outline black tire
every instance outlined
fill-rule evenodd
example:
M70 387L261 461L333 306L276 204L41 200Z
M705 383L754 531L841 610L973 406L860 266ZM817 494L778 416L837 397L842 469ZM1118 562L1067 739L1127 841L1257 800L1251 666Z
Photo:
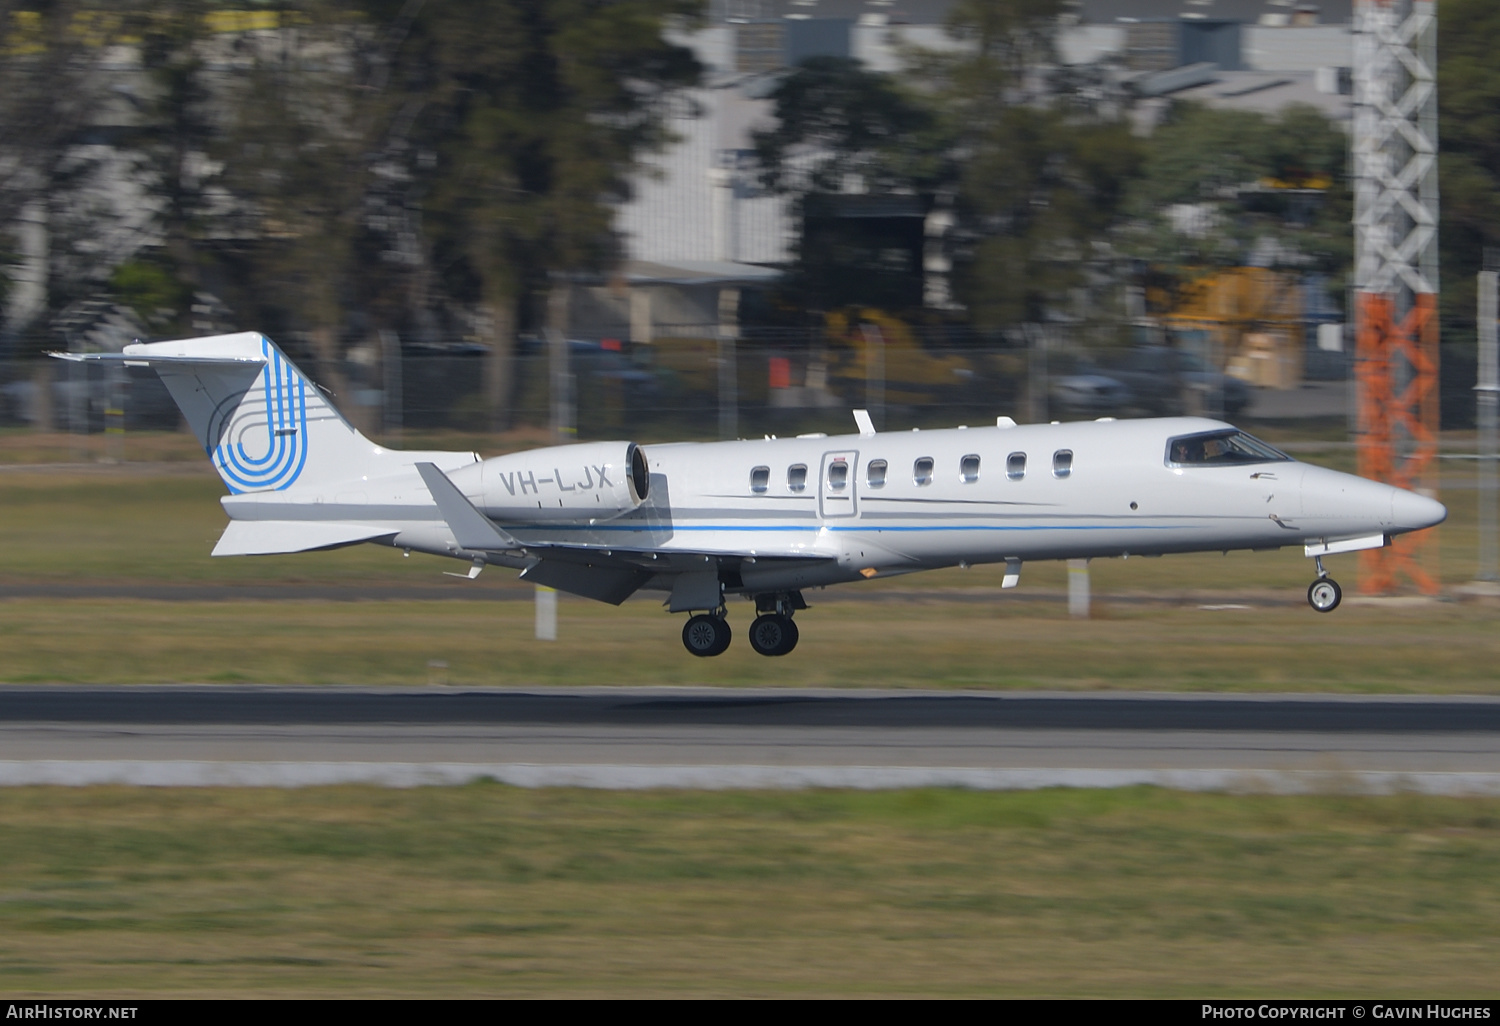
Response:
M727 621L720 617L713 617L718 633L718 641L711 655L716 656L726 651L732 642L732 631Z
M800 638L800 632L795 623L791 617L786 617L787 640L778 654L783 655L790 653L796 646Z
M732 633L726 620L706 614L699 614L691 617L684 626L682 637L685 648L692 654L701 657L708 657L720 655L728 648L732 638Z
M796 645L799 639L799 632L791 617L772 613L758 617L749 628L748 637L752 648L758 653L765 656L780 656L789 653Z
M1315 580L1308 588L1308 601L1314 610L1324 613L1331 612L1340 605L1342 597L1342 589L1332 578L1325 577Z

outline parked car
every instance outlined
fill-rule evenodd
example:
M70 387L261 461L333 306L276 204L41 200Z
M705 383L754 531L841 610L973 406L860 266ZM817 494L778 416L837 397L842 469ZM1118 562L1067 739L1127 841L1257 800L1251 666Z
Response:
M1247 383L1209 368L1195 353L1160 345L1140 345L1127 350L1115 363L1105 364L1104 373L1120 381L1130 393L1130 406L1134 409L1154 416L1169 416L1198 411L1211 416L1237 417L1249 403L1252 394ZM1194 392L1198 401L1193 403Z
M1095 417L1128 413L1131 399L1130 390L1120 380L1090 368L1080 368L1079 372L1051 377L1049 390L1052 407L1060 416L1077 417Z

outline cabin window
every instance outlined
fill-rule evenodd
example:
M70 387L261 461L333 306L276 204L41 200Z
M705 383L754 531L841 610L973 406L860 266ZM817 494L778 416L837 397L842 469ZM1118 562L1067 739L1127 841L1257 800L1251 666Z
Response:
M1237 465L1270 462L1291 461L1290 457L1269 445L1243 432L1231 429L1174 438L1168 442L1168 464L1176 466L1211 465Z
M804 463L789 467L787 477L788 489L793 492L802 492L806 487L807 467Z
M1007 459L1007 477L1012 480L1019 480L1023 478L1025 473L1027 457L1024 452L1012 452Z
M847 461L840 459L829 463L827 470L827 477L829 489L837 491L843 490L847 483L848 475L848 465Z
M759 494L767 492L771 468L767 466L758 466L752 469L750 476L750 485L752 492Z
M915 484L919 486L926 486L932 482L934 465L934 460L930 457L921 457L914 462L913 475Z
M885 485L888 468L887 460L872 460L867 466L867 481L870 488L881 488Z
M1070 477L1074 452L1064 449L1055 452L1053 458L1053 475L1060 479Z
M973 483L977 481L979 476L980 458L978 454L970 454L963 457L960 464L961 480L965 483Z

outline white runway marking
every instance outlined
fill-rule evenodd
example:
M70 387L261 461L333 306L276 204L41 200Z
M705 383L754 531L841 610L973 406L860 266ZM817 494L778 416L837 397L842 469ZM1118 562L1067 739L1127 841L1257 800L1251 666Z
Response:
M459 785L486 779L517 787L575 787L620 790L651 789L747 789L790 790L821 788L875 790L928 787L946 787L979 790L1028 790L1052 787L1109 788L1144 785L1191 791L1282 794L1334 793L1363 794L1500 795L1500 772L1250 771L1239 769L1106 769L877 766L667 765L466 763L275 762L36 760L0 762L0 786L21 786L294 787L363 784L394 788Z

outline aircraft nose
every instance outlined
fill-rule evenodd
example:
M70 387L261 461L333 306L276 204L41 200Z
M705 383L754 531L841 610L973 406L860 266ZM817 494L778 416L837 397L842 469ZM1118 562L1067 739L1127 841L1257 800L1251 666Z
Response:
M1392 523L1394 532L1416 531L1442 523L1447 517L1447 509L1443 504L1435 500L1413 492L1393 487L1391 491L1392 495Z

